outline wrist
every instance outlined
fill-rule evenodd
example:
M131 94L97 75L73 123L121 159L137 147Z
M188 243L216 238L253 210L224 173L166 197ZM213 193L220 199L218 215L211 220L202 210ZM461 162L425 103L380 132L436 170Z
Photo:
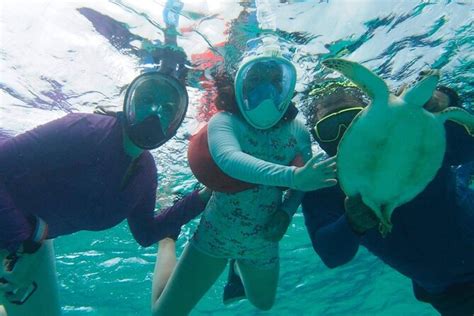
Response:
M212 190L211 190L206 187L198 191L198 195L202 203L207 204L207 203L209 200L212 193Z
M42 242L38 242L30 240L27 240L23 242L20 248L19 252L23 254L33 254L37 252L41 247L42 246Z
M290 180L290 184L289 182L288 188L298 190L300 189L298 184L297 181L298 176L300 168L302 167L289 166L290 169L291 167L290 176L291 174Z
M38 217L34 217L31 221L33 227L33 231L29 239L24 240L17 251L17 253L22 254L32 254L36 252L41 248L43 240L47 239L48 231L48 226L42 219Z
M36 243L40 243L47 238L48 232L48 226L45 221L44 221L39 217L34 218L36 219L33 232L30 238L31 241Z

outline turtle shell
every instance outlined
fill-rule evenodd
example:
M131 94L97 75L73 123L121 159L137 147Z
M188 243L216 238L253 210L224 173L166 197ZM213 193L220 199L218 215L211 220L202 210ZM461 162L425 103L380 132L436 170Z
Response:
M386 104L372 104L365 108L353 121L339 143L337 161L339 182L343 190L348 196L361 195L365 204L372 208L379 217L389 219L394 208L409 201L421 192L434 177L442 163L446 146L444 125L434 115L420 107L415 107L402 102L390 102ZM390 213L382 215L384 211Z

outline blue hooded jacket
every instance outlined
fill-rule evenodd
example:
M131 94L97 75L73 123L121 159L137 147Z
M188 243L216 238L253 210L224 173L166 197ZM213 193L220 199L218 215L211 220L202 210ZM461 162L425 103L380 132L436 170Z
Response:
M305 222L313 247L326 265L332 268L342 265L352 260L356 254L360 245L365 247L376 256L399 272L412 279L416 288L418 286L431 293L439 293L455 285L474 282L474 207L472 190L456 191L457 183L465 177L455 175L456 165L471 164L474 160L474 137L469 136L462 127L452 122L446 122L447 148L443 163L436 175L423 192L407 203L396 208L392 216L393 230L383 239L376 227L359 236L351 228L344 213L344 194L339 186L314 191L306 194L302 204Z

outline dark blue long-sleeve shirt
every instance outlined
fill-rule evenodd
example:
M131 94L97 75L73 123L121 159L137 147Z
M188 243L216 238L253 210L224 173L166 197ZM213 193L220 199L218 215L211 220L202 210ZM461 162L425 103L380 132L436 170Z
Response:
M139 244L147 246L169 235L171 230L176 230L176 217L169 219L154 215L157 184L157 172L153 157L149 152L144 151L139 158L135 171L125 187L121 188L122 180L132 160L123 150L122 127L118 119L109 116L76 113L70 114L0 143L0 248L15 251L22 242L32 236L35 218L39 217L48 224L48 239L82 230L98 231L110 228L127 219L131 232ZM195 192L172 207L180 214L188 210L196 214L203 210L205 205Z
M401 273L412 279L415 284L432 293L439 293L451 286L474 281L474 205L465 203L463 208L456 201L456 181L451 165L467 163L474 161L474 138L466 134L461 127L449 121L446 125L447 133L447 149L443 164L435 177L421 193L411 201L397 208L392 215L393 230L383 239L375 227L359 237L351 228L344 213L344 194L339 186L324 189L307 193L303 201L303 210L305 221L314 249L328 267L336 267L350 261L356 254L361 244L372 253Z

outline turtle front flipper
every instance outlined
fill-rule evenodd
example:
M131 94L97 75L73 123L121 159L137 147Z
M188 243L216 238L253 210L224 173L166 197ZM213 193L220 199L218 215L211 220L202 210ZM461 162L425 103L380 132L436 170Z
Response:
M378 103L377 100L387 100L389 94L389 90L384 80L365 67L358 63L342 59L332 58L323 61L322 64L327 67L339 72L352 81L373 99L374 103ZM386 104L386 102L379 102L382 104Z
M465 110L461 108L455 107L450 107L434 115L444 123L444 121L449 120L453 121L465 127L469 134L474 137L474 116Z
M406 103L411 105L421 107L430 100L432 96L437 84L439 80L440 75L438 70L431 70L423 79L418 82L412 87L406 90L406 91L401 97Z

